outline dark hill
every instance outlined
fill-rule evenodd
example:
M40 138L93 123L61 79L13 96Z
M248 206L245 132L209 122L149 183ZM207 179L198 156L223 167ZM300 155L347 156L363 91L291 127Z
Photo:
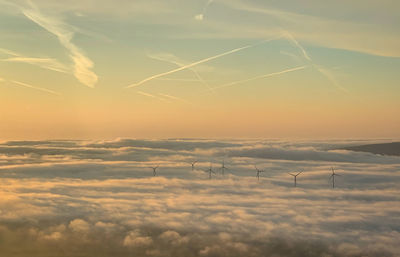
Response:
M341 148L343 149L352 151L367 152L376 154L385 155L400 156L400 142L394 142L390 143L372 144L356 146L352 146Z

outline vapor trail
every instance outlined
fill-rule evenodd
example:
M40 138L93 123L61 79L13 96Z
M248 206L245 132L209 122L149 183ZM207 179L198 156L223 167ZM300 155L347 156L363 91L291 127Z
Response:
M171 54L168 54L163 56L155 55L149 55L147 56L153 59L170 63L177 65L178 67L182 67L186 65L181 62L182 61L177 60L176 61L177 57ZM212 89L208 83L204 80L196 70L189 68L188 69L194 73L199 82L200 82L204 85L209 89L212 90Z
M313 61L307 52L304 48L288 31L284 31L283 33L283 37L284 37L295 45L302 53L305 59L307 59L316 70L328 80L333 85L340 90L347 93L349 91L348 90L341 86L337 81L335 77L328 69L324 68L321 67L314 64Z
M13 80L9 82L13 82L11 83L24 87L33 89L44 92L59 96L61 96L61 94L57 92L47 89L35 86L21 82Z
M169 103L171 102L165 99L151 94L141 91L137 91L138 94L148 97L152 98L168 103Z
M312 60L305 49L302 46L288 31L284 31L286 32L283 32L283 36L295 45L302 53L306 60L307 59L308 61L312 61Z
M215 89L213 90L218 89L233 86L239 84L245 83L251 81L269 77L271 77L287 73L292 72L299 70L305 69L308 66L300 66L302 67L298 67L285 70L281 71L258 76L251 78L238 81L232 82L216 87L212 88Z
M149 77L135 84L131 84L125 88L130 88L139 86L145 83L154 79L178 72L195 66L215 59L228 55L241 51L246 49L251 48L264 43L274 40L278 39L276 38L272 39L264 40L258 43L234 49L227 52L203 59L199 61L186 65L183 66L176 69Z
M174 96L173 96L166 94L159 93L159 95L160 95L167 98L174 100L176 100L187 103L188 104L192 104L192 103L184 99Z

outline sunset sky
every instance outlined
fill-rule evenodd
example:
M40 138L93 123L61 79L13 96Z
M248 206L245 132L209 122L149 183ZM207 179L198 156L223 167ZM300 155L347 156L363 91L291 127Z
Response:
M2 140L19 139L47 139L62 138L109 139L118 137L153 138L178 137L348 138L400 138L400 89L399 85L400 57L400 2L391 0L322 1L204 0L79 0L59 1L45 0L27 1L21 0L11 1L0 0L0 134Z

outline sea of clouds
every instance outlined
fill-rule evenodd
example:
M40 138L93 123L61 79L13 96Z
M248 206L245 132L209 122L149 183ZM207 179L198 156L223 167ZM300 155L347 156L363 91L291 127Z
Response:
M400 256L400 157L385 156L341 150L344 146L373 143L373 141L350 141L218 140L179 139L157 140L118 139L111 141L15 141L0 143L0 256L86 256L169 256L173 257L208 256L315 256L332 257L369 256L373 257ZM336 177L336 189L332 188L330 177L332 166L340 176ZM290 174L305 171L298 177L296 189ZM265 171L257 181L255 166ZM215 172L210 180L206 170L211 166ZM228 168L223 176L220 168L223 161ZM153 177L153 167L158 165L157 176ZM197 161L194 171L191 167L192 161Z

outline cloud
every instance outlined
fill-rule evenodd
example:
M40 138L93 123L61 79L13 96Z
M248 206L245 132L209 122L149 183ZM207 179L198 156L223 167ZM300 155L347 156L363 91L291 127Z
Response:
M123 243L124 246L129 247L146 247L152 244L153 242L152 238L147 236L141 236L139 230L135 230L128 233L128 235L124 238Z
M52 58L46 58L28 57L10 50L6 49L0 48L0 52L1 52L13 57L5 58L7 59L2 59L2 61L11 62L25 63L38 66L42 68L54 71L65 73L69 73L69 69L63 64Z
M32 2L29 2L29 7L20 7L23 14L29 19L43 28L57 37L60 43L64 48L68 50L70 58L72 59L74 65L73 68L73 73L78 80L83 84L89 87L94 87L98 79L97 75L91 70L93 67L93 63L84 53L84 52L73 43L72 40L74 36L74 29L57 18L44 15Z
M199 15L195 15L194 19L195 17L195 20L202 21L204 19L204 15L202 14L197 14Z
M208 0L206 4L203 9L202 13L198 14L194 16L195 20L199 21L203 21L208 8L214 1L215 0Z
M69 71L67 67L56 60L51 58L42 58L22 57L14 57L10 58L4 59L1 61L12 62L25 63L38 66L42 68L54 71L65 73L69 73Z

